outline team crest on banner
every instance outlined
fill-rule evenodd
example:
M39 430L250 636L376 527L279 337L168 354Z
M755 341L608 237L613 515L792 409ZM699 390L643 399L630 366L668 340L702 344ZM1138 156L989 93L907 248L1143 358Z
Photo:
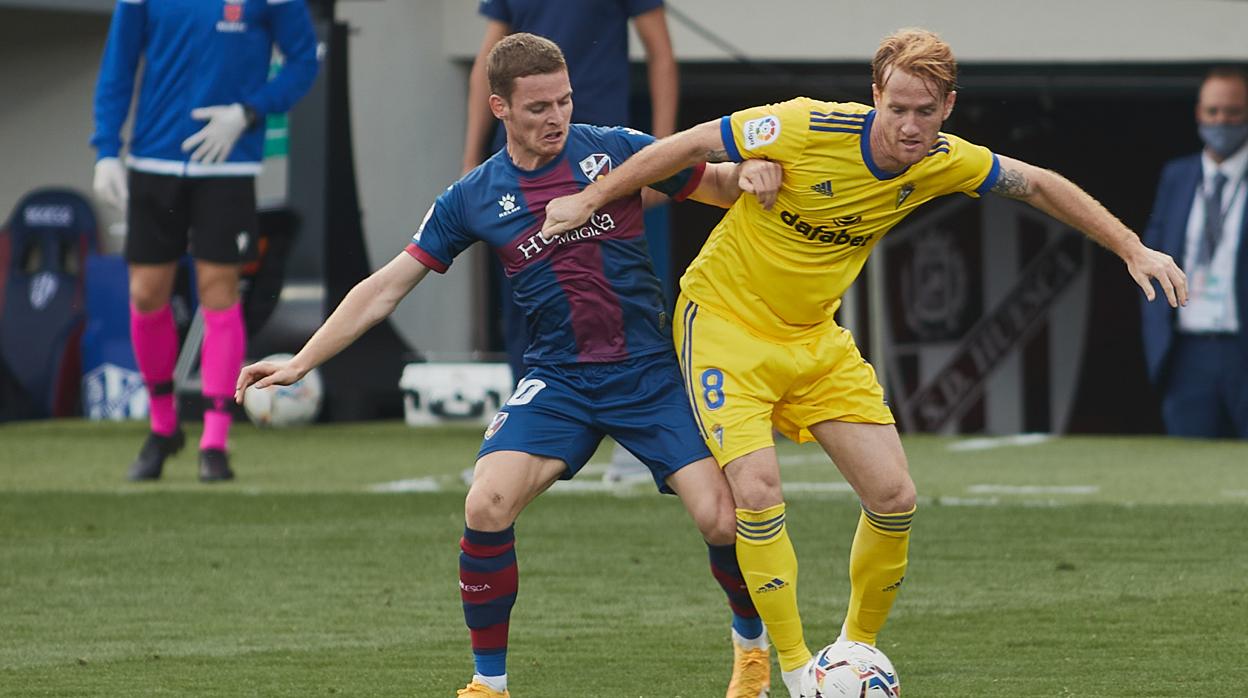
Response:
M907 431L950 433L1013 433L1036 431L1060 433L1066 429L1074 401L1085 341L1091 266L1084 236L1020 202L993 197L979 201L949 198L940 201L886 235L875 250L885 283L881 342L885 360L882 371L889 402L900 427Z
M578 163L583 173L591 183L601 176L604 176L610 172L612 166L612 162L609 155L602 153L594 153L585 158Z

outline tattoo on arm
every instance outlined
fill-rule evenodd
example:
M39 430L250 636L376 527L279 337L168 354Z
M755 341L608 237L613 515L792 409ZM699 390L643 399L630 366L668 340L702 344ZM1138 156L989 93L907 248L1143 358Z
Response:
M705 153L705 161L709 163L717 163L728 162L729 158L726 149L720 149L718 150L710 150Z
M990 191L1010 198L1025 198L1031 191L1030 183L1020 170L1006 169L1001 172L998 180Z

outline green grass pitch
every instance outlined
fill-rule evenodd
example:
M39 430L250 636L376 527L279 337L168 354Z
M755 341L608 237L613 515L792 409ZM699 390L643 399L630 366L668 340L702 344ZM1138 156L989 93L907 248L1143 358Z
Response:
M412 429L395 422L263 431L241 424L232 439L238 481L209 487L196 482L193 447L172 459L161 483L126 484L121 476L143 437L144 426L63 421L0 425L0 696L403 696L451 698L470 676L471 662L457 588L457 541L462 529L463 469L472 463L480 428ZM1248 696L1248 444L1151 438L1076 438L987 442L909 436L905 441L920 498L907 581L879 644L897 666L907 698L993 696ZM512 619L509 672L515 698L716 698L724 696L730 658L726 601L711 578L700 539L677 501L641 487L598 489L605 449L572 488L559 485L524 512L517 527L521 593ZM834 639L846 605L848 548L857 516L856 502L817 448L781 446L791 534L801 562L799 597L812 650ZM772 696L785 695L777 674Z

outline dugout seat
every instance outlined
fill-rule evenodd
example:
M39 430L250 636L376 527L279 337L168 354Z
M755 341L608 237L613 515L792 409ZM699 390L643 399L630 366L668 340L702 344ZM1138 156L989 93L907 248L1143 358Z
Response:
M79 193L67 189L43 188L27 194L18 203L0 233L0 420L69 416L79 412L80 376L80 339L85 323L85 272L87 255L98 247L97 221L90 205Z

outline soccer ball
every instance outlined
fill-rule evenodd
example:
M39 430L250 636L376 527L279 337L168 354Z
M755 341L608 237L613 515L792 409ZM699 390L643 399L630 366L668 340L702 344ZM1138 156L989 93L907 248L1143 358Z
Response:
M839 641L820 650L809 663L803 676L801 689L803 698L900 698L900 685L898 677L889 659L878 649L868 644L848 641Z
M289 386L272 386L259 390L252 386L248 387L243 397L244 410L251 421L260 427L285 427L310 423L317 417L322 403L323 385L317 369L312 369L300 380ZM284 361L292 358L292 354L275 354L262 359L266 361Z

